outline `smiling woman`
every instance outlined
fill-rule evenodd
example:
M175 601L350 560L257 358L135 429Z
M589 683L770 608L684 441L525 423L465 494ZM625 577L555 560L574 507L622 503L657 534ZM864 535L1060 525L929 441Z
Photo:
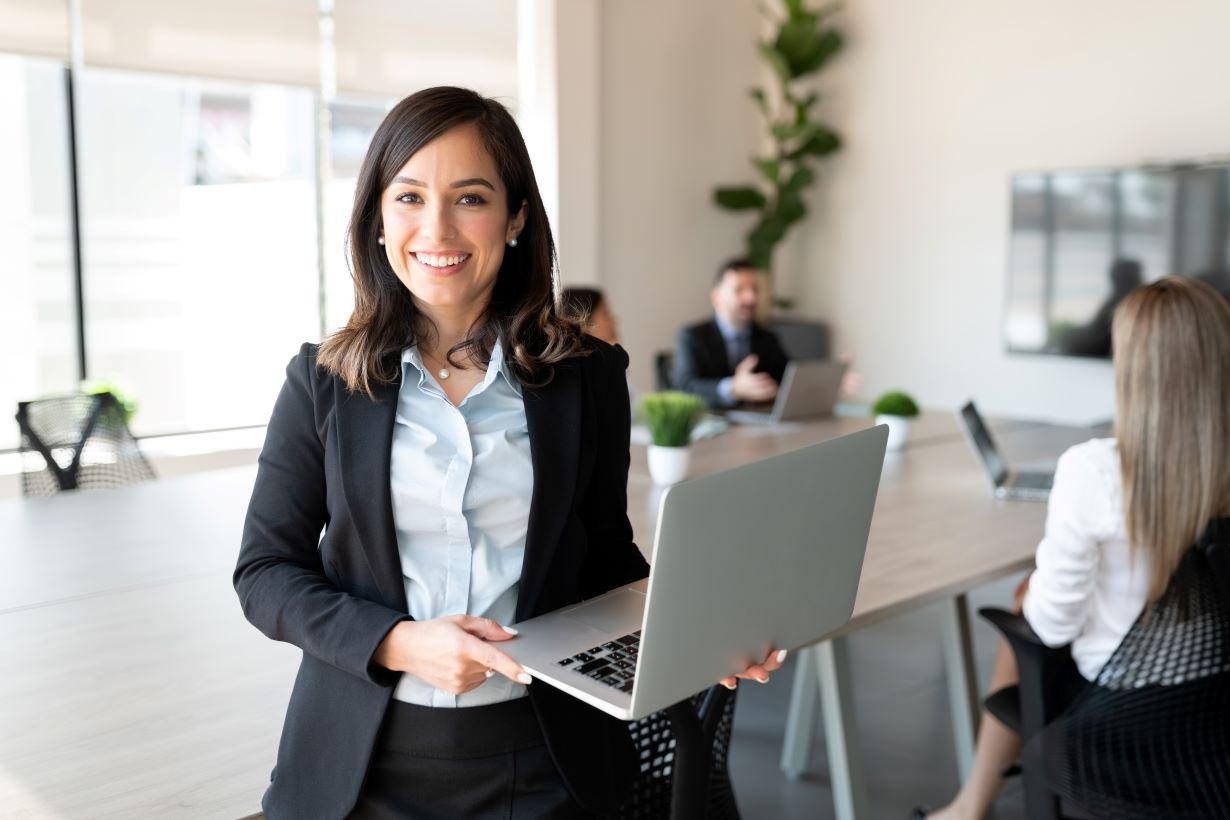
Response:
M344 380L349 388L371 395L372 387L398 377L397 359L405 348L421 343L429 356L457 371L485 367L496 337L502 337L518 379L536 384L550 378L550 366L581 353L580 327L555 311L555 251L548 222L523 139L510 114L498 103L466 90L445 87L425 90L405 99L390 112L374 136L356 186L348 247L355 285L355 309L346 327L320 345L319 362Z
M505 625L588 598L648 574L625 513L630 421L623 351L582 334L580 324L558 313L551 234L524 143L509 113L498 103L461 88L433 88L411 96L394 108L376 132L359 175L348 238L355 292L354 310L346 326L318 347L305 344L292 362L269 424L234 579L247 618L270 637L300 646L304 653L264 809L269 818L576 817L617 805L635 769L630 737L624 725L557 690L538 685L498 646L516 633Z

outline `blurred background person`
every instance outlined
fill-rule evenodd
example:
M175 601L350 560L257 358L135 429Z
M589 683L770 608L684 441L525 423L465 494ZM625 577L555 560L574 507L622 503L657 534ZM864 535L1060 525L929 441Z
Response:
M617 321L601 289L589 287L570 287L564 289L562 297L562 311L564 315L581 322L587 333L609 344L616 344L620 342Z

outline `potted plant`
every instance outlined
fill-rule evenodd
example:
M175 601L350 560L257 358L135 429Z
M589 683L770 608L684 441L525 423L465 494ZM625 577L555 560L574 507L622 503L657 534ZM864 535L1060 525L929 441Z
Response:
M877 424L887 424L889 429L887 448L891 450L899 450L907 444L911 419L919 414L920 410L916 402L907 394L898 390L883 393L871 407Z
M845 41L840 31L829 23L836 9L830 4L813 10L805 7L805 0L782 0L783 15L775 21L776 31L772 38L758 44L759 50L772 72L774 82L770 88L751 88L750 93L764 122L766 149L764 155L751 158L758 178L755 184L717 187L713 193L715 204L727 210L753 212L755 219L745 238L745 254L762 272L771 272L773 252L793 225L803 219L808 211L803 195L816 179L814 163L841 149L841 137L814 113L819 94L810 85L810 79L840 51ZM778 306L789 307L789 300L774 298Z
M640 402L640 411L649 430L652 442L648 449L649 471L655 484L670 485L680 481L686 476L690 459L690 437L692 430L704 411L705 405L700 398L691 394L675 391L664 391L645 395Z

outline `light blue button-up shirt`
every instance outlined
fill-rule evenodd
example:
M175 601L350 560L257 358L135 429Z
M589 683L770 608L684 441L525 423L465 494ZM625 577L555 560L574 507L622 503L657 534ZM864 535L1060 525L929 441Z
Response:
M731 368L734 369L740 362L741 358L739 354L739 338L740 331L715 314L714 318L720 333L723 338ZM724 377L719 382L717 386L718 395L726 405L736 405L737 401L733 394L733 377ZM742 333L750 340L750 327L744 329Z
M510 624L515 614L534 479L522 389L505 365L502 344L497 340L485 378L455 407L448 399L414 346L402 355L402 378L393 434L390 475L393 514L409 613L416 621L460 613L490 618L501 624ZM435 688L415 676L403 673L393 696L404 702L433 707L469 707L524 697L527 688L497 673L473 691L457 696Z

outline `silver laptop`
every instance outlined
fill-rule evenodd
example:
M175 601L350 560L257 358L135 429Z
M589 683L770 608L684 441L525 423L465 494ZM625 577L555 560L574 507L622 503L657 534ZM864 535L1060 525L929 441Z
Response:
M775 423L831 415L838 398L843 377L848 366L847 362L832 360L791 360L787 365L775 400L771 407L759 409L740 408L729 411L726 417L737 423L756 424Z
M993 486L996 497L1008 499L1042 501L1047 501L1054 477L1053 471L1023 471L1010 469L1003 458L987 426L971 399L958 412L958 418L969 442L983 465Z
M885 452L887 426L880 426L672 486L661 497L650 578L590 600L516 624L520 636L498 645L536 678L623 720L635 720L667 707L764 658L771 648L791 649L813 643L846 623L853 610Z

